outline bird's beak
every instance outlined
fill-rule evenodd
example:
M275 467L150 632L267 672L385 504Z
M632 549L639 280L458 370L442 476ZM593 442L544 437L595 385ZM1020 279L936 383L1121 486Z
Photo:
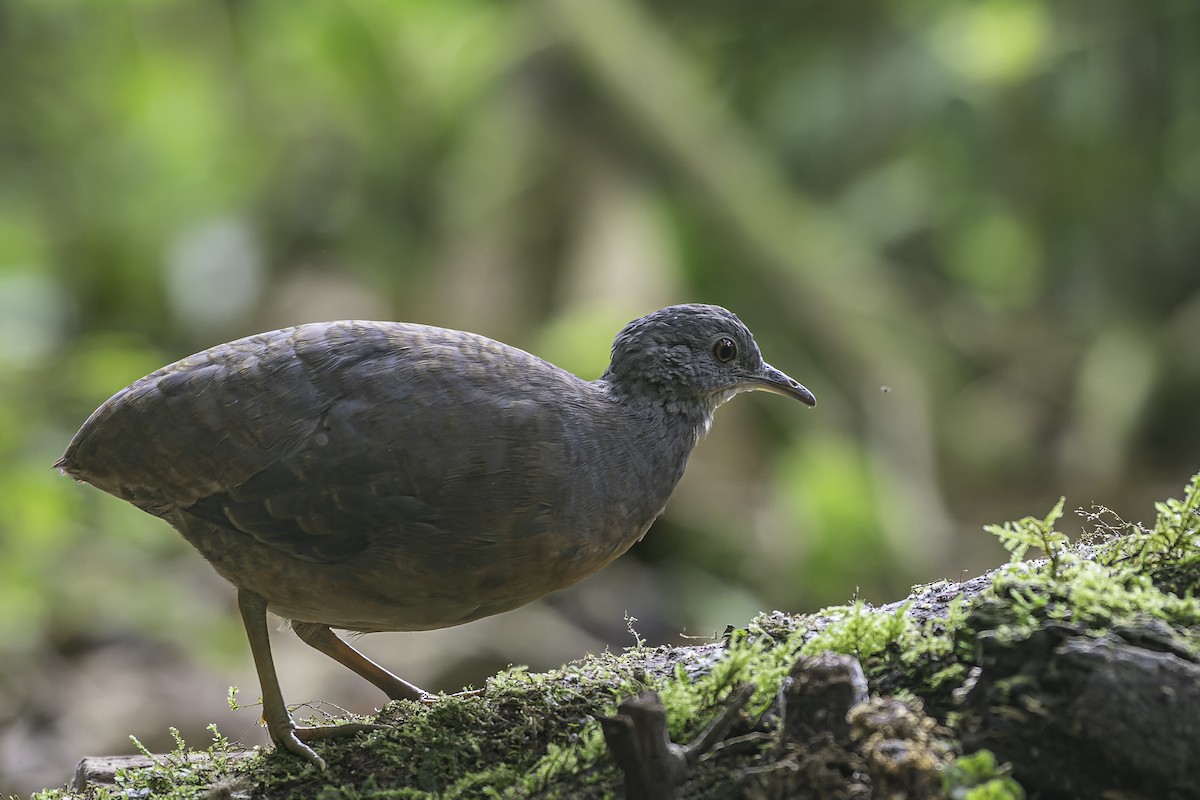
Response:
M766 391L801 401L809 406L816 406L816 398L807 388L781 371L764 362L758 373L746 380L746 389L753 390Z

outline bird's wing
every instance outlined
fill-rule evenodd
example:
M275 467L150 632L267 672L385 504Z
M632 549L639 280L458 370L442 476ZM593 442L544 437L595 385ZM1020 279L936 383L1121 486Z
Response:
M511 538L533 533L545 499L569 470L564 411L586 384L526 353L475 335L397 323L320 323L251 337L214 348L153 373L115 396L84 425L59 464L71 474L161 516L186 513L244 533L265 544L304 560L333 563L370 549L401 547L444 559L446 537Z

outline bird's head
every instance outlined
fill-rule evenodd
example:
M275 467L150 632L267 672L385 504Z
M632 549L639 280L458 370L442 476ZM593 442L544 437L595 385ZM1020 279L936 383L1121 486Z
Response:
M768 391L798 400L810 406L815 405L815 397L806 387L764 361L751 333L735 314L719 306L689 304L667 307L629 323L614 339L610 364L602 378L615 396L659 400L674 410L687 411L693 409L707 417L720 405L738 393L748 391Z

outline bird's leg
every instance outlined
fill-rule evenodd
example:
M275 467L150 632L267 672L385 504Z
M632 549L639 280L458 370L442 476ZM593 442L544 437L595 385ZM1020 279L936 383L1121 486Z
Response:
M402 679L368 658L332 632L329 626L313 623L293 621L292 629L301 640L347 667L379 688L393 700L409 699L418 700L429 700L433 695Z
M317 739L356 734L363 731L374 730L377 726L358 724L317 727L297 727L285 705L273 662L266 619L267 603L262 597L243 589L238 590L238 603L260 683L263 701L263 715L270 737L276 744L302 757L322 770L326 767L325 761L304 742Z

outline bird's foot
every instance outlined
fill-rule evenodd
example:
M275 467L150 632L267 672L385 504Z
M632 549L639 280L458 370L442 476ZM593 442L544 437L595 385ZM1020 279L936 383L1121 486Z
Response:
M435 704L444 698L467 698L478 697L484 695L486 689L478 688L473 688L449 694L437 694L425 692L416 699L426 705L431 705Z
M297 726L290 721L278 730L269 730L271 738L277 745L301 757L322 771L326 769L326 762L306 743L333 738L338 738L381 729L386 726L363 723L350 723L341 725L319 726Z

